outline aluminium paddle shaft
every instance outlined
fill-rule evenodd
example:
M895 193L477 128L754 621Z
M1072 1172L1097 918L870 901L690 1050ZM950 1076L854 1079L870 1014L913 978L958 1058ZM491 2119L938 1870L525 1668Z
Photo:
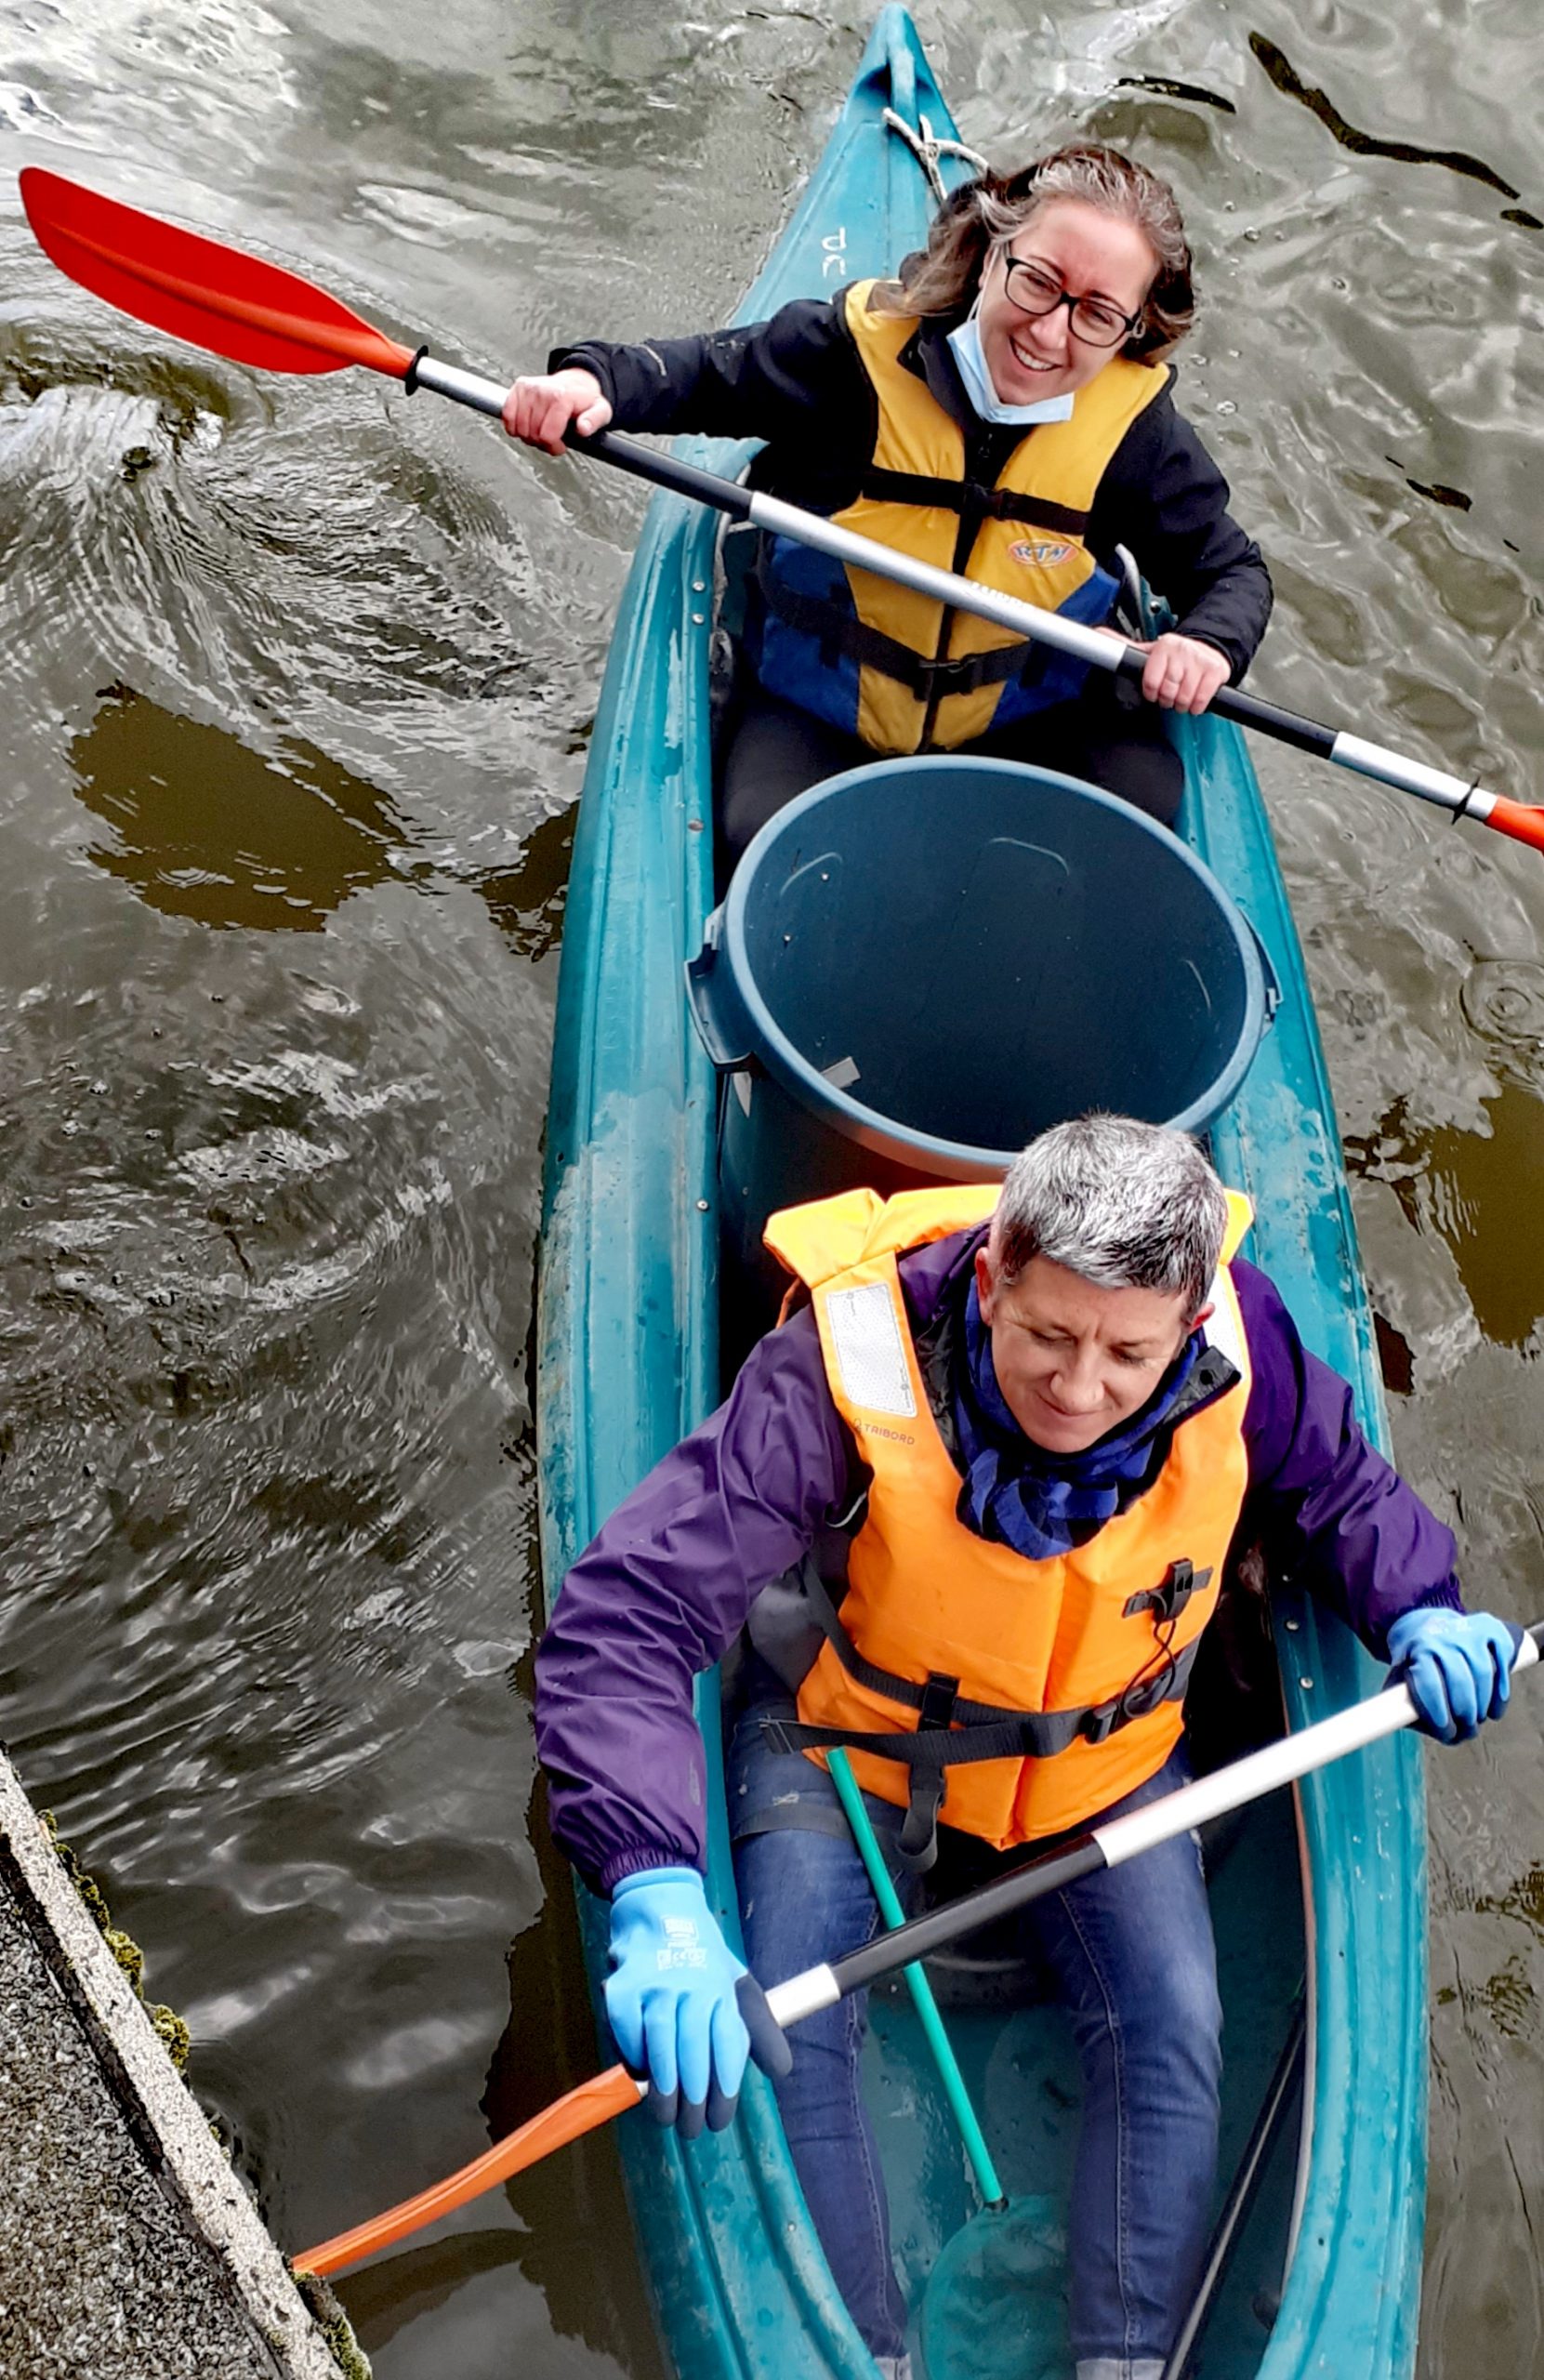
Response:
M828 1966L815 1967L767 1991L768 2003L784 2029L902 1966L950 1945L964 1932L991 1923L1087 1876L1124 1864L1128 1859L1413 1725L1419 1714L1406 1685L1400 1682L1123 1816L1091 1829L1062 1848L881 1936ZM1512 1674L1538 1662L1544 1645L1544 1621L1519 1633Z
M1067 1844L892 1930L830 1964L820 1964L767 1990L764 2006L783 2030L848 1995L1087 1875L1123 1864L1146 1850L1414 1725L1419 1714L1406 1685L1398 1683L1130 1813L1094 1827ZM468 2165L434 2186L294 2259L295 2269L330 2275L416 2231L640 2102L648 2087L619 2064L581 2084ZM1538 1663L1544 1641L1544 1620L1517 1633L1513 1674Z
M607 430L587 439L570 438L574 452L596 456L651 483L704 504L771 534L786 536L851 567L860 568L1107 672L1142 679L1144 652L1129 642L895 550L767 493L755 491ZM1445 809L1454 816L1491 825L1544 851L1544 813L1486 792L1476 782L1408 759L1344 730L1333 729L1234 687L1222 687L1208 705L1213 713ZM495 416L501 416L507 390L480 377L424 355L417 356L407 377L407 387L420 386Z
M508 392L500 384L399 344L301 275L101 195L45 168L28 165L19 177L24 207L41 246L67 275L123 311L204 349L263 369L314 374L357 364L497 418ZM769 495L752 491L608 431L574 446L642 479L902 585L1102 669L1140 679L1144 656L1126 641L917 561ZM1220 715L1544 851L1544 811L1481 789L1476 783L1399 755L1351 733L1320 724L1233 688L1222 688L1209 707Z
M851 567L866 570L1105 671L1141 681L1147 656L1134 644L902 553L766 493L751 491L604 430L591 439L571 441L576 452L592 454L642 479L717 508L770 533L785 535ZM1470 817L1544 851L1544 812L1484 791L1477 783L1404 757L1346 731L1324 725L1234 687L1223 686L1207 707L1218 715L1445 809L1456 818Z

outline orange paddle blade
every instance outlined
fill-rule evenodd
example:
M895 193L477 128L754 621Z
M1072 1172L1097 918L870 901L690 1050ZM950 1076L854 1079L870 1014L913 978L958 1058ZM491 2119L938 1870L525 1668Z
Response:
M398 344L303 277L111 199L42 167L27 166L19 177L26 214L42 248L70 278L131 316L231 360L267 369L317 375L357 363L401 379L411 366L413 351Z
M639 2103L645 2088L619 2064L574 2088L473 2162L429 2188L358 2227L293 2258L295 2271L325 2276L340 2270L430 2223Z
M1496 797L1485 824L1520 841L1544 852L1544 809L1515 801L1504 797Z

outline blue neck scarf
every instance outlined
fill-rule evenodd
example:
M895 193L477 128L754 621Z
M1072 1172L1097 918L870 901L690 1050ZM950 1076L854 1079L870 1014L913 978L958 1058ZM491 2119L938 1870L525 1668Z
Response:
M990 1331L982 1320L977 1286L972 1278L965 1305L963 1359L956 1367L954 1412L965 1476L957 1507L958 1517L981 1538L1004 1544L1031 1560L1062 1554L1119 1510L1122 1488L1140 1484L1151 1465L1154 1440L1184 1391L1206 1344L1201 1329L1194 1330L1152 1396L1128 1421L1078 1454L1044 1451L1026 1437L1003 1398L993 1362Z

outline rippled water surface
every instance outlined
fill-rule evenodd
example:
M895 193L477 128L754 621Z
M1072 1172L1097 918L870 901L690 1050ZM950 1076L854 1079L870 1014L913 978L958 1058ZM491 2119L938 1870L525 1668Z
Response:
M284 381L222 365L108 312L44 263L20 221L14 170L39 162L294 263L397 334L494 373L531 366L561 337L696 328L730 313L820 144L867 30L865 12L482 0L437 12L400 0L14 0L0 15L0 1088L6 1129L0 1320L4 1735L194 2028L196 2079L286 2244L310 2241L460 2162L592 2063L565 1886L533 1844L527 1663L534 1595L528 1341L547 1058L572 808L638 501L625 483L512 451L483 423L361 373ZM1178 182L1196 243L1206 306L1182 389L1273 566L1279 608L1255 682L1275 699L1544 800L1539 421L1544 397L1544 60L1535 0L1415 0L1403 7L1167 0L1057 11L984 0L917 15L967 138L1007 163L1077 127L1133 144ZM1272 749L1260 756L1321 1005L1404 1465L1458 1529L1471 1593L1522 1618L1544 1612L1544 868L1537 857ZM1544 1788L1527 1698L1512 1723L1459 1757L1433 1760L1433 2155L1423 2373L1544 2375ZM342 2285L381 2380L657 2373L604 2141Z

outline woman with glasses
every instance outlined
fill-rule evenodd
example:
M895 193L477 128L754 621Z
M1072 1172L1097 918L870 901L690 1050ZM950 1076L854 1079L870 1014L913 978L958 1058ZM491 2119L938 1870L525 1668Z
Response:
M998 628L779 536L761 538L738 643L740 668L719 767L719 863L726 871L764 820L811 783L879 754L954 749L1030 760L1089 779L1171 825L1183 789L1181 764L1162 731L1161 708L1202 711L1221 685L1240 679L1262 635L1273 599L1260 552L1227 513L1227 483L1173 403L1168 356L1194 316L1190 252L1173 192L1162 179L1112 149L1078 142L1006 178L988 172L944 203L924 250L905 258L896 281L852 283L826 300L798 300L760 324L627 347L590 341L556 352L547 374L515 382L503 416L510 433L556 454L572 425L582 437L606 427L764 438L753 482L877 540L1087 624L1104 625L1115 606L1123 547L1177 619L1150 647L1141 692Z

